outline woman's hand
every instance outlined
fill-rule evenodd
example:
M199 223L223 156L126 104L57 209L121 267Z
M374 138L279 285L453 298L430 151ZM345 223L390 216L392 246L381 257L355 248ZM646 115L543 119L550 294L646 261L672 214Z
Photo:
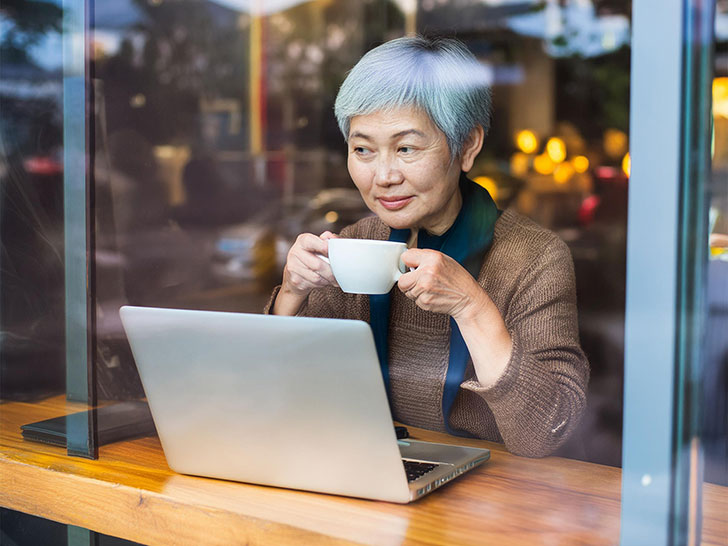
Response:
M452 258L438 251L425 249L409 249L402 256L402 260L407 267L416 269L402 275L398 281L398 285L401 291L421 308L428 311L450 315L457 319L473 311L473 306L482 305L482 298L485 294L483 290L466 270Z
M421 308L428 311L448 314L455 319L471 356L478 381L483 386L493 386L503 374L511 357L512 347L512 340L509 332L498 309L486 292L466 270L452 258L438 251L423 249L411 249L402 254L402 260L406 266L417 269L401 276L398 282L399 289Z
M318 236L308 233L299 235L289 252L284 270L282 288L286 290L301 296L307 296L312 289L328 286L337 286L331 267L316 254L328 256L328 240L338 236L327 231Z
M316 254L328 256L328 240L338 236L327 231L318 236L308 233L300 234L289 252L283 274L282 286L272 310L273 314L280 315L295 315L312 290L316 288L331 286L338 286L329 265Z

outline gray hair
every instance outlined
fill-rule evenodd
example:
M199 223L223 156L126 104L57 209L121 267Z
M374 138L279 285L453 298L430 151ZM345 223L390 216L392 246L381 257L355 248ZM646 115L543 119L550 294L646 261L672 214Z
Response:
M490 73L460 41L449 38L432 39L419 36L396 38L367 52L349 73L340 88L335 103L335 116L345 139L348 140L351 119L355 116L404 107L414 107L423 110L446 136L451 158L458 157L471 130L480 124L486 134L490 126L491 100Z

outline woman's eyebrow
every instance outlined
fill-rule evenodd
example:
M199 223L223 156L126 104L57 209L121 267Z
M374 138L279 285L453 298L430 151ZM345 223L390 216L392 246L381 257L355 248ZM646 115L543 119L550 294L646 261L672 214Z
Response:
M370 141L373 139L371 137L367 135L357 131L355 131L349 135L349 138L359 138Z
M404 136L412 134L421 137L425 137L424 133L416 129L406 129L408 130L403 130L391 135L390 140L395 140L400 138ZM359 138L365 140L372 141L372 137L358 131L355 131L349 135L349 139L355 138Z
M391 136L391 140L394 140L402 137L408 135L412 134L418 136L423 137L426 135L425 134L418 130L414 129L407 129L409 130L404 130L397 133Z

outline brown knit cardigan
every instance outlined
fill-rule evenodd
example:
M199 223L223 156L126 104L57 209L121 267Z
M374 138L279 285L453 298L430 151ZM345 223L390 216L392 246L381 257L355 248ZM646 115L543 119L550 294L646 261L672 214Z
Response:
M505 443L507 449L516 454L535 457L548 455L566 440L578 423L585 405L590 366L579 344L573 263L568 247L554 234L515 212L507 209L495 224L493 243L482 264L478 281L498 308L512 337L512 356L502 377L493 385L486 388L478 383L471 361L452 408L449 424L476 437ZM388 339L392 413L396 421L441 432L445 430L442 409L442 396L449 356L450 321L448 315L421 310L395 287L392 292ZM302 316L347 318L369 321L369 296L343 293L340 289L331 287L313 290L298 314ZM391 230L376 217L368 217L342 230L341 237L387 240ZM265 310L269 312L278 292L277 288Z

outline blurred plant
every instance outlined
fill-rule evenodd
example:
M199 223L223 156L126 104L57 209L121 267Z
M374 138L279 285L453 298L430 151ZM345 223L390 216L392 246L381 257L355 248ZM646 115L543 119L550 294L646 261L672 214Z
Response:
M630 47L625 47L601 57L587 58L576 56L556 59L556 79L560 84L557 96L556 113L557 119L568 121L579 127L587 140L593 141L600 140L604 131L610 128L615 128L625 132L629 131Z
M0 5L0 23L2 30L0 41L0 69L5 88L0 97L0 110L2 117L0 128L0 153L6 158L16 153L27 156L52 154L57 152L62 143L61 76L59 71L48 71L37 65L30 51L50 35L60 33L62 29L62 9L52 2L25 0L4 0ZM31 95L23 91L28 89L29 82L36 87Z
M4 62L17 63L28 62L28 52L29 48L39 43L47 34L55 32L60 33L62 29L62 20L63 12L61 7L55 3L37 0L4 0L0 6L0 15L12 23L3 27L3 35L0 41L0 49Z

